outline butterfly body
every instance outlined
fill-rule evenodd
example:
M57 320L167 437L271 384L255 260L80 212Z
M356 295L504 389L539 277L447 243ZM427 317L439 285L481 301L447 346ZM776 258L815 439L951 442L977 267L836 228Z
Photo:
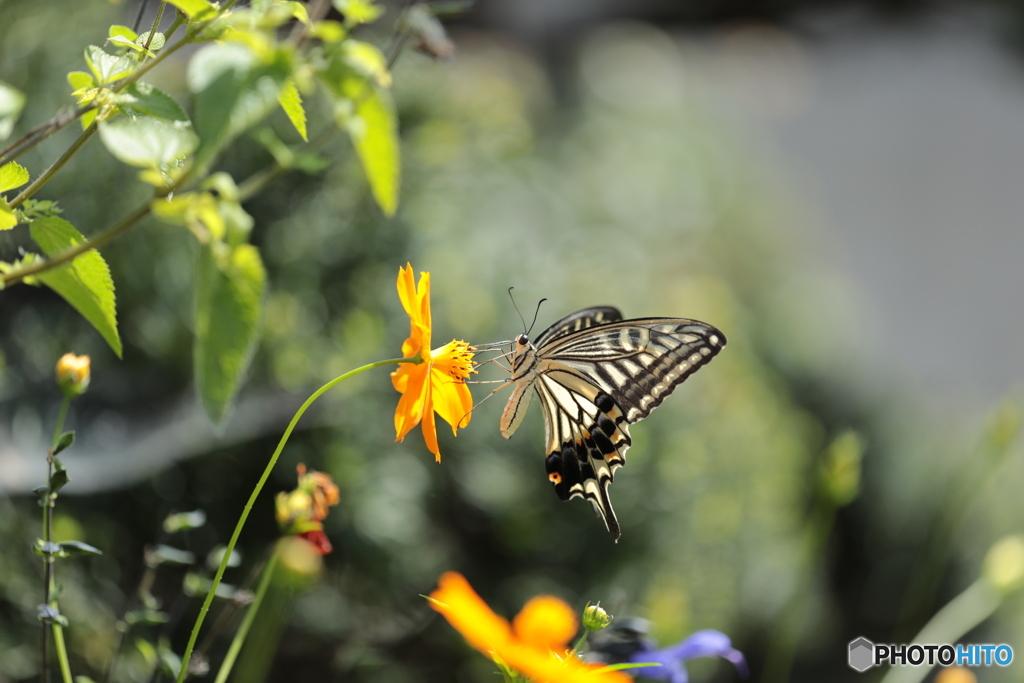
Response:
M611 307L595 307L578 311L556 322L531 343L526 334L517 336L512 356L512 382L516 386L503 412L500 427L502 435L508 439L521 424L533 393L539 397L545 421L547 454L545 463L549 478L561 500L583 497L591 502L616 540L621 532L607 491L617 469L625 464L625 454L631 443L628 426L646 417L686 378L716 355L727 341L718 329L700 321L678 318L647 318L623 320L620 311Z

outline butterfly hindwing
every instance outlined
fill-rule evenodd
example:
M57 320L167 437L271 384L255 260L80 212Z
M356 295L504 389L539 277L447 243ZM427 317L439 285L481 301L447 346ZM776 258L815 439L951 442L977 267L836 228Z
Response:
M501 432L507 439L520 424L529 402L529 388L536 389L545 419L547 448L546 469L558 495L563 501L577 496L589 499L616 540L621 533L607 492L615 471L625 463L625 454L631 443L628 426L648 416L680 383L715 356L727 342L723 334L712 326L695 320L675 318L651 318L624 320L617 309L610 307L591 307L566 316L545 330L532 345L524 334L517 339L512 364L515 389L502 415Z

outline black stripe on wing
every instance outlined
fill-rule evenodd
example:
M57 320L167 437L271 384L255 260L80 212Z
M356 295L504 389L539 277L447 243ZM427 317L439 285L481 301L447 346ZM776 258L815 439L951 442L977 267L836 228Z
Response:
M646 417L681 383L720 352L727 342L725 336L714 327L695 320L663 318L648 318L610 323L599 328L566 335L539 349L538 356L568 367L597 386L611 397L624 413L627 422L634 423Z
M534 342L535 346L539 348L544 345L554 340L585 329L600 325L622 320L623 316L618 309L610 306L598 306L581 310L566 316L557 321L542 332Z
M561 501L580 496L590 501L616 540L622 535L607 491L616 471L625 463L625 454L631 443L624 415L612 398L597 386L572 372L561 370L552 370L541 375L535 384L545 418L548 452L545 467Z

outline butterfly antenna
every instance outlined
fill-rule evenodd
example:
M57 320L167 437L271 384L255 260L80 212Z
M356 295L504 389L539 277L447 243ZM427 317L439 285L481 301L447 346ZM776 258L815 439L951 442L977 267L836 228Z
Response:
M510 286L507 291L510 298L513 304L513 306L520 318L523 324L524 332L528 334L526 327L525 320L522 315L516 303L512 294L512 290L514 289L514 286Z
M537 318L539 314L539 310L542 304L548 299L542 298L538 303L536 308L534 317L529 329L527 332L527 336L531 333L534 325L535 325Z

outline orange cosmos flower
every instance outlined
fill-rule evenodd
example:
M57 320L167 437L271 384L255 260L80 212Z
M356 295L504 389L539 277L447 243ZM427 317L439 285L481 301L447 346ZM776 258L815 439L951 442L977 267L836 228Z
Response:
M529 601L511 623L495 614L472 588L463 575L448 571L439 578L439 587L430 596L432 607L446 618L465 638L471 646L539 683L632 683L632 679L623 673L584 663L569 651L569 642L578 629L574 612L564 601L551 596L538 596Z
M473 349L466 342L454 340L437 349L431 350L431 317L429 297L430 274L423 271L417 287L411 265L407 263L406 268L400 268L397 283L398 292L403 306L411 319L410 335L403 344L402 353L405 358L420 356L421 363L402 363L391 375L394 388L402 394L395 412L396 441L401 441L418 424L422 423L422 430L427 447L440 463L440 457L434 412L451 425L455 435L457 428L469 425L472 399L465 380L473 370Z

